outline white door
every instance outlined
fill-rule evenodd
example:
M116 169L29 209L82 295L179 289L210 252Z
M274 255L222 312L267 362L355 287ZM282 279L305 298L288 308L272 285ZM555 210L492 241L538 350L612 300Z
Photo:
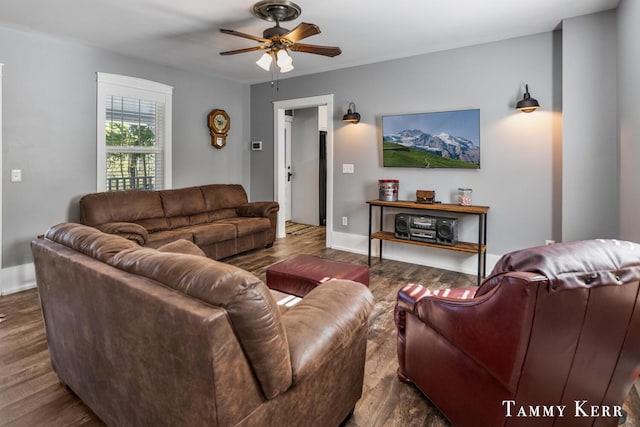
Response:
M285 221L291 220L292 216L292 182L293 176L291 162L292 155L291 154L292 147L291 138L293 116L285 116L284 142L285 152L285 180L286 178L285 189L286 202L285 211Z

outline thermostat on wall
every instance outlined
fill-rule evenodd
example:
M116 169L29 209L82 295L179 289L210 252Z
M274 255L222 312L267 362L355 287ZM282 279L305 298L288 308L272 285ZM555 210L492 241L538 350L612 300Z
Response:
M261 151L262 149L262 141L252 141L251 144L251 150L254 151Z

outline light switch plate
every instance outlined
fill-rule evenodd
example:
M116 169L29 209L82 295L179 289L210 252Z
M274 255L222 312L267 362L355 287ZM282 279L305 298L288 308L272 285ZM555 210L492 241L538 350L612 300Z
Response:
M22 180L22 170L20 169L12 169L11 172L11 182L21 182Z
M343 164L343 173L348 174L353 174L354 172L354 164Z

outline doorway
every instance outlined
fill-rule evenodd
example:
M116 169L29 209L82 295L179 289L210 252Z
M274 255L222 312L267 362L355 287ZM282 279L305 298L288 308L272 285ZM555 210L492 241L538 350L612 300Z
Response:
M315 107L324 107L319 109L326 120L326 135L324 136L326 148L326 246L331 247L332 241L333 215L333 119L330 115L333 111L333 94L288 100L274 102L274 199L280 204L281 208L278 213L277 226L277 238L285 237L285 219L287 212L287 205L286 190L288 179L285 157L286 153L285 140L285 130L286 126L285 111L299 109Z
M326 120L320 120L327 115L320 107L314 107L294 110L288 115L289 109L285 114L285 143L286 193L285 219L288 225L287 230L291 228L290 224L302 224L312 226L326 226Z

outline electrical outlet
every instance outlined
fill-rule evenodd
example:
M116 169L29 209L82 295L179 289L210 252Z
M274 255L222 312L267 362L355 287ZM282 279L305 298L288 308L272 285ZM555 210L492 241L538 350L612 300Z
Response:
M347 226L348 224L348 218L347 216L343 216L342 219L342 224L343 226Z
M343 164L343 173L346 174L354 174L354 164Z

